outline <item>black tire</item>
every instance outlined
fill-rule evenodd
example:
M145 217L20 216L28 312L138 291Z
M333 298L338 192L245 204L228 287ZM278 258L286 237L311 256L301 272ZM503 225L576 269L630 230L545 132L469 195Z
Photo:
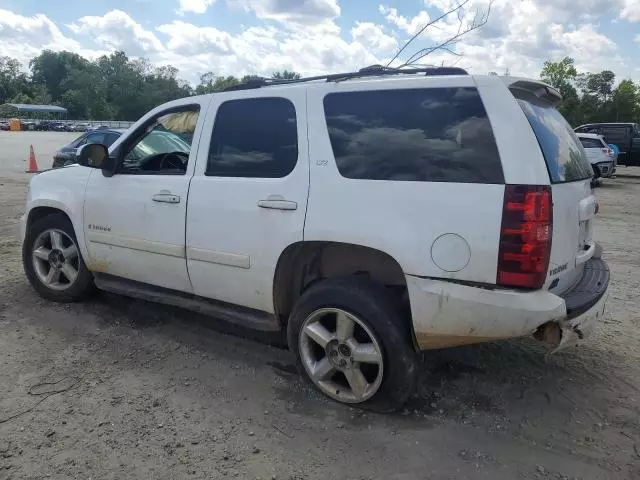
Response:
M85 298L94 291L93 276L86 266L78 247L78 274L72 284L63 290L54 290L41 281L34 269L32 254L34 249L34 244L39 235L46 230L53 229L61 230L71 237L77 246L78 242L72 224L65 214L51 214L36 221L28 228L23 245L22 252L23 268L29 281L37 292L45 299L60 302L75 302Z
M324 308L337 308L355 315L374 333L381 348L383 356L383 377L379 388L373 396L364 402L353 405L379 412L393 411L403 405L414 391L417 373L417 355L413 347L410 332L406 322L411 321L401 315L401 309L395 296L386 288L373 282L355 277L348 277L323 280L311 286L297 301L291 314L287 329L288 346L296 356L298 367L307 380L313 384L302 364L300 349L300 331L305 321L312 313Z

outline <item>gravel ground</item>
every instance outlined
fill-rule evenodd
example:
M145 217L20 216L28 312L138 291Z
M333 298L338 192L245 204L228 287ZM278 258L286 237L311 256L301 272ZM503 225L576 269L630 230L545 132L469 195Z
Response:
M23 174L30 142L42 166L48 166L54 150L74 135L33 132L0 134L0 311L0 479L258 478L265 479L640 479L640 309L637 293L640 289L640 177L608 180L597 191L601 208L596 233L613 273L607 315L589 344L555 355L533 340L498 342L424 354L419 392L402 413L381 416L338 405L320 396L295 373L290 356L279 340L237 330L192 313L102 293L87 303L66 305L48 303L36 296L23 275L16 236L18 219L23 210L27 175Z

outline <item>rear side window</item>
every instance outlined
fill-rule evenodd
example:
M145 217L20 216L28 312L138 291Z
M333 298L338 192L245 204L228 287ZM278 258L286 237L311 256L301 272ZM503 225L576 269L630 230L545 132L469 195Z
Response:
M604 148L605 146L600 140L592 138L587 138L579 137L579 139L584 148Z
M620 144L624 145L628 140L628 128L625 126L614 127L610 126L604 126L602 132L608 142L613 143Z
M298 152L296 114L294 105L288 100L283 98L255 98L227 101L220 105L216 117L206 172L207 176L278 178L288 175L294 168L297 162Z
M106 133L104 132L97 132L95 133L91 133L87 135L85 144L86 143L90 144L95 143L104 144L105 140Z
M111 146L120 136L120 134L114 133L108 133L106 136L105 141L105 145L107 146Z
M338 169L344 177L355 179L469 183L505 183L501 163L491 126L477 88L432 88L349 92L328 94L323 101L330 140Z
M541 103L532 94L530 98L517 100L528 120L536 136L542 151L552 183L560 183L584 180L593 176L592 168L577 137L564 118L554 107Z

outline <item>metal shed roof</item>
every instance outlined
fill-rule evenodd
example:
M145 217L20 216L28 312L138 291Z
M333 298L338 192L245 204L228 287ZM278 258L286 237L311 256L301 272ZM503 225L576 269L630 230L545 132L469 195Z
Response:
M59 106L49 105L22 104L21 104L8 103L4 104L22 111L31 112L61 113L66 113L67 109Z

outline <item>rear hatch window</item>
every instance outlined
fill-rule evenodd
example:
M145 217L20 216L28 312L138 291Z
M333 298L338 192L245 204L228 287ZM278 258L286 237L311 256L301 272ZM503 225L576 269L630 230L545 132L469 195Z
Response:
M584 148L604 148L606 145L603 144L603 142L597 139L593 138L589 138L579 137L579 139Z
M560 183L580 181L593 176L592 168L577 137L571 127L561 114L554 107L537 100L532 94L529 98L519 98L518 101L534 132L540 145L552 183Z
M596 200L590 184L593 172L585 151L578 138L562 115L551 104L529 92L515 89L514 93L536 136L548 170L552 185L553 230L549 266L546 283L546 287L557 293L561 293L572 287L582 274L584 264L593 254L595 250L592 221L594 217Z

